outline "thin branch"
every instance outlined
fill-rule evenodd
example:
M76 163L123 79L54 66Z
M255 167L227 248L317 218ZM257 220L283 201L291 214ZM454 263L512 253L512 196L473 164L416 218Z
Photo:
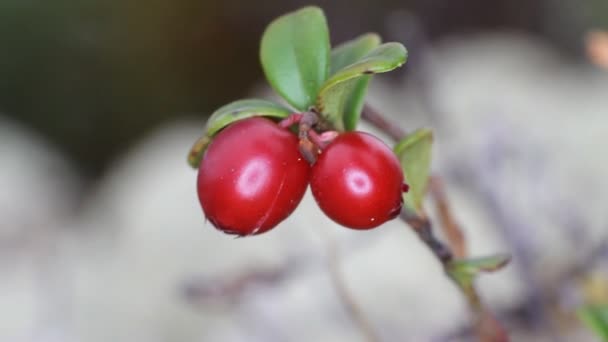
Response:
M451 246L455 257L458 258L465 258L467 255L467 246L465 236L460 227L453 216L445 193L443 181L438 176L431 176L429 187L430 193L434 200L437 209L440 222L450 246Z
M256 284L274 284L285 279L289 274L287 266L282 268L260 269L255 270L242 274L238 274L231 277L221 278L213 278L199 277L187 280L182 287L182 293L186 300L193 304L203 304L210 300L225 299L238 300L245 292L247 288Z
M399 125L395 125L395 124L389 121L382 115L367 103L366 102L363 109L361 114L361 118L367 121L380 130L390 136L393 140L398 141L405 137L407 134L407 132L401 129Z
M442 242L434 235L431 223L427 216L415 215L404 210L400 217L405 222L415 231L418 236L429 248L433 253L441 262L445 267L453 258L453 254L449 247Z
M462 231L452 215L440 179L436 176L432 176L430 187L439 212L440 220L448 239L449 247L442 243L434 234L432 224L428 216L404 211L400 217L405 222L414 229L417 234L438 259L447 273L454 256L461 258L466 257L466 242ZM449 277L462 292L476 318L475 326L480 342L505 342L510 340L506 331L495 317L483 304L473 282L466 284L462 284L453 278ZM361 117L378 129L389 135L394 141L399 141L406 136L406 132L400 129L398 125L391 122L367 104L363 108Z

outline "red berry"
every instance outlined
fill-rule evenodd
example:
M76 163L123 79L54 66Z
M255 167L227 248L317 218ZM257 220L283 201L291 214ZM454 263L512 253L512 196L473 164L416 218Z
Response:
M404 180L400 163L390 148L377 138L369 134L360 132L348 132L340 135L322 151L312 169L311 184L312 193L323 212L330 218L343 226L355 229L370 229L376 227L398 215L402 206L402 187Z
M294 211L304 195L310 176L310 166L302 157L298 149L298 138L288 130L267 119L255 117L238 121L224 129L214 138L206 151L199 168L197 187L200 202L207 219L217 228L229 234L246 235L258 234L268 231L285 219Z

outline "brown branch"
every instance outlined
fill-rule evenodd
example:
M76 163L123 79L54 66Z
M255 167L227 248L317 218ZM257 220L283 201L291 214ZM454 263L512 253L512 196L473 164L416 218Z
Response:
M465 236L452 214L445 192L443 182L438 176L431 176L429 187L430 192L434 200L437 209L440 222L450 246L451 246L455 257L458 258L465 258L467 255L467 248Z
M247 288L256 284L274 284L285 279L289 273L287 267L280 268L258 269L241 274L238 274L224 278L216 278L198 277L186 280L182 287L182 294L187 301L194 305L198 305L205 306L207 301L220 299L237 300L244 294Z
M448 241L456 258L466 258L468 254L465 235L453 215L445 192L443 181L435 175L430 178L429 189L434 201L438 212L439 220ZM478 335L481 341L508 341L508 336L505 330L492 312L485 308L479 296L474 284L470 284L462 288L473 311L476 313L477 321L475 325Z
M467 256L465 237L452 215L442 184L438 176L431 176L430 189L439 213L439 218L450 246L442 243L434 234L431 220L425 214L413 213L404 210L401 216L402 220L412 227L419 237L433 253L441 263L447 275L453 257L462 258ZM464 284L451 277L449 277L462 292L476 318L475 326L480 342L504 342L509 341L508 333L495 317L483 304L473 282ZM407 133L399 128L399 126L389 121L366 103L360 117L388 135L397 142L403 139Z
M433 253L441 262L445 267L453 258L453 254L449 247L436 238L433 232L432 225L427 216L415 214L404 210L400 217L405 222L415 231L418 236L429 248Z
M389 121L382 115L367 103L366 102L363 109L361 114L361 118L369 122L375 127L390 136L393 140L398 141L404 138L407 134L407 132L403 130L397 125Z

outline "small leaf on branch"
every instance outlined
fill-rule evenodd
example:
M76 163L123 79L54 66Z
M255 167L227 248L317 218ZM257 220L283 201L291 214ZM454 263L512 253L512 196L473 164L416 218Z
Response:
M409 191L404 194L404 203L405 209L421 214L422 210L423 200L426 193L429 181L431 157L431 151L433 139L432 131L428 129L419 129L408 135L395 146L394 150L400 160L403 170L406 182L410 187Z
M367 54L377 47L381 43L381 39L376 33L367 33L356 38L345 42L333 48L331 52L331 64L330 75L334 75L339 71L352 64L358 61Z
M344 68L356 62L375 48L382 42L378 34L368 33L357 38L346 42L334 48L331 55L331 65L330 76ZM344 95L345 101L343 112L343 119L344 129L348 131L355 129L359 120L364 103L367 90L371 78L370 74L362 77L357 81L355 86L351 88L350 93Z
M495 255L475 258L459 259L454 260L450 263L448 267L453 270L458 272L462 272L470 274L475 275L481 272L493 272L498 270L502 268L507 265L510 260L510 255L506 254L497 254Z
M456 259L449 262L446 266L446 270L449 276L456 281L459 286L466 291L471 291L471 287L476 276L482 272L494 272L506 266L510 260L510 256L506 254L499 254L485 257L461 259Z
M194 169L198 169L202 159L205 150L212 139L205 135L199 138L194 144L189 152L187 160L189 165Z
M224 127L236 121L252 117L260 116L278 118L287 118L291 112L291 110L273 102L267 100L255 99L244 99L233 102L222 107L215 111L209 118L206 124L205 130L205 134L211 137Z
M404 64L407 57L407 52L404 46L398 43L386 43L375 48L355 62L337 71L324 83L319 92L316 102L316 109L333 125L335 129L341 131L345 130L344 117L346 112L354 111L358 110L357 116L363 105L363 97L358 97L366 89L369 79L369 75L386 72L390 71ZM353 118L348 118L350 128L353 124ZM354 99L350 97L354 94L357 94ZM365 83L359 83L363 78Z
M596 305L590 304L582 307L578 309L577 314L578 318L603 341L608 341L608 305Z
M211 115L207 121L204 131L204 135L195 142L188 155L188 162L190 166L196 169L199 165L205 149L210 142L212 137L222 129L227 126L239 120L259 116L278 118L287 118L292 111L280 105L270 101L258 99L246 99L233 102L218 109Z

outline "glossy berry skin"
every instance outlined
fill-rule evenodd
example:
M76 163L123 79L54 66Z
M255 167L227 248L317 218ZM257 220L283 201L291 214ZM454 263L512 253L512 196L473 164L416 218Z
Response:
M243 236L263 233L271 229L289 216L301 201L309 181L310 173L310 166L302 157L298 149L298 138L286 129L267 119L257 117L237 121L221 131L209 145L200 164L197 183L198 196L205 216L215 227L227 233Z
M402 187L404 180L400 163L390 148L377 138L369 134L361 132L348 132L340 135L322 151L312 169L311 184L312 193L323 212L334 221L346 227L356 229L370 229L378 226L398 215L402 206Z

